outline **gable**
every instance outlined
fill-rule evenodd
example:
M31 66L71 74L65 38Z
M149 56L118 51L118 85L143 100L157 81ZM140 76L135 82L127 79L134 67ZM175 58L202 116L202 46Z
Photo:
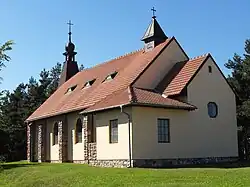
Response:
M227 80L214 60L211 55L208 55L207 57L187 85L188 97L190 96L188 95L196 95L197 98L199 94L199 90L201 90L206 93L207 93L215 98L220 94L225 95L230 95L231 98L235 98L235 93L233 89ZM198 93L193 93L193 92L197 92Z
M210 54L206 54L198 57L196 57L186 62L181 62L182 65L176 67L173 78L172 77L166 86L166 82L165 84L165 90L163 91L163 95L170 96L178 95L184 92L187 87L192 81L199 72L200 70L207 61L208 59L212 60L214 65L219 72L222 77L227 84L234 93L235 95L236 93L227 80L216 63ZM175 68L173 67L172 71Z
M143 73L135 82L134 85L135 86L139 88L150 89L155 89L159 83L166 75L176 63L183 61L187 61L188 57L175 38L172 38L171 41L160 54Z

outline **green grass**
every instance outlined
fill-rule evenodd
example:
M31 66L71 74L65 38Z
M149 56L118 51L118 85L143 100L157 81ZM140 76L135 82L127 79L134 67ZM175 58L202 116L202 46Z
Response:
M13 163L3 164L0 170L0 186L16 186L20 187L31 186L37 187L41 186L50 187L65 186L69 187L85 186L89 187L94 186L111 186L115 187L120 186L126 186L130 187L137 186L143 187L150 186L160 187L165 186L213 186L211 187L220 186L250 186L250 168L221 169L217 168L196 168L174 169L141 169L135 168L131 169L103 168L94 167L78 164L72 164L68 163L64 164L52 164L48 163L38 164L29 164L25 162L17 162Z

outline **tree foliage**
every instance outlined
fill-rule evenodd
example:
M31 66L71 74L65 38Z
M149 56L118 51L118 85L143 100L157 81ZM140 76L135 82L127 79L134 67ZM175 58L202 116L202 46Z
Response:
M12 58L5 53L7 52L13 49L12 48L12 47L14 43L12 40L10 40L8 41L1 46L0 47L0 72L4 66L5 68L5 62L11 61L9 60ZM2 80L1 76L0 78L0 82Z
M53 68L49 70L43 69L40 73L39 79L37 80L32 76L27 84L22 83L18 85L16 89L12 92L6 91L2 91L0 95L0 135L2 139L0 139L0 157L10 161L11 160L21 160L26 158L26 125L24 122L30 114L34 112L58 87L59 78L61 71L61 64L57 63Z
M237 108L237 112L238 126L242 127L242 131L240 132L239 133L239 144L240 152L244 158L248 159L250 153L249 146L249 140L250 118L250 39L249 39L245 41L245 51L243 55L241 56L235 53L233 58L229 60L228 61L225 65L225 67L232 71L232 75L228 77L228 80L233 87L234 87L237 94L239 98L238 97Z
M5 62L11 61L9 60L12 58L5 53L7 52L13 49L12 48L12 47L14 43L12 40L10 40L8 41L1 46L0 47L0 70L4 67L5 67L4 61Z
M83 71L85 67L84 66L82 63L79 67L79 71Z

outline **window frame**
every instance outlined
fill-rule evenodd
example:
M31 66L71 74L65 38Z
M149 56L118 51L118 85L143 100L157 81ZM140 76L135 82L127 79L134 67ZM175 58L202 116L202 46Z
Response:
M210 64L208 67L208 72L211 73L212 73L212 66Z
M82 141L83 137L82 139L83 134L82 121L82 119L80 118L78 118L75 125L75 144L79 143L83 143L83 139ZM80 124L81 130L81 132L78 132L78 125ZM79 133L81 133L81 135L79 138ZM80 120L80 123L78 123L79 122Z
M160 143L168 143L172 142L170 140L170 119L168 118L157 118L157 142ZM166 129L167 129L167 132L164 134L159 134L160 130L159 132L159 121L160 121L162 120L167 121L167 125L168 125ZM160 140L160 136L166 136L166 140Z
M70 94L71 93L76 89L77 85L76 85L69 87L65 93L66 94Z
M209 117L212 118L216 118L218 115L218 105L214 102L208 102L207 107L207 112ZM213 104L214 105L216 110L216 114L212 116L211 114L210 116L209 109L209 104Z
M112 119L114 120L110 120L109 123L109 143L112 144L118 143L119 134L118 136L119 130L119 126L118 119ZM115 135L113 134L112 127L113 123L111 122L116 122L117 134ZM117 136L117 138L111 137L113 136ZM117 140L114 140L115 139Z
M55 122L53 126L52 136L53 135L52 141L52 145L58 145L59 144L58 137L59 139L58 133L59 135L58 128L58 122ZM55 128L56 130L57 133L55 133ZM57 126L57 128L54 127Z
M105 82L113 80L117 75L119 73L116 71L114 72L113 72L106 76L105 79L101 82Z
M96 80L97 79L93 79L88 81L84 84L83 89L85 88L88 88L92 86Z

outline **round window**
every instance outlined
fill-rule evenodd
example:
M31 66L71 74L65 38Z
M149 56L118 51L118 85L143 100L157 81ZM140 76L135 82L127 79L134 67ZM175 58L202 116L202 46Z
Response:
M209 102L207 106L208 108L208 113L209 117L214 118L217 116L218 112L217 104L213 102Z

